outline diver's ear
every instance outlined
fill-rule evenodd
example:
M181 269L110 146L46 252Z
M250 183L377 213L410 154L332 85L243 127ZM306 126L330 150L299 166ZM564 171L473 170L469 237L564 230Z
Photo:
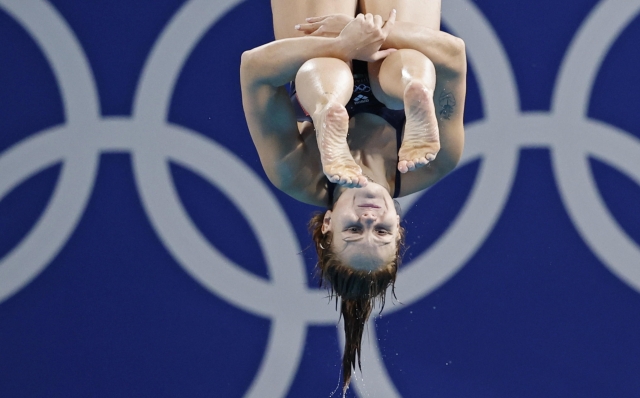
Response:
M327 210L324 216L322 228L322 233L325 234L331 230L331 218L332 212L331 210Z

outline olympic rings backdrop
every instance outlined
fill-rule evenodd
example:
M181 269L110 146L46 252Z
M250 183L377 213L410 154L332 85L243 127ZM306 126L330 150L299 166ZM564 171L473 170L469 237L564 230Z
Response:
M341 328L335 306L313 278L314 255L304 224L315 209L286 197L268 184L244 122L239 87L239 64L241 52L272 40L270 6L267 0L138 0L132 1L0 0L0 397L328 397L340 384ZM586 0L563 2L548 0L443 0L443 28L466 40L469 64L465 155L457 170L430 190L402 200L409 247L396 286L397 300L389 299L381 316L371 320L364 337L363 374L358 373L349 397L640 397L640 0Z

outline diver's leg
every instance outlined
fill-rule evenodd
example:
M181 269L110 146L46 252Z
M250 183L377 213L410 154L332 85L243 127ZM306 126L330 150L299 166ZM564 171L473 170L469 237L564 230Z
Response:
M355 162L349 150L346 140L349 126L349 118L345 106L351 96L353 88L353 78L350 68L344 61L333 58L316 58L306 62L300 69L296 77L296 92L301 105L309 113L313 120L324 173L331 182L350 187L361 187L366 185L367 180L362 174L362 170Z
M347 186L357 187L366 185L366 179L350 153L346 139L348 131L348 116L344 106L350 98L353 88L353 80L349 66L341 60L328 58L321 58L308 61L301 68L296 77L296 92L301 105L309 112L313 120L324 172L330 181ZM280 39L303 36L302 32L295 29L296 24L304 23L307 17L335 14L355 15L358 0L271 0L275 39Z
M432 62L420 52L414 50L402 49L393 53L381 62L370 65L370 76L372 76L372 91L386 106L392 109L405 109L406 119L402 142L398 155L399 157L398 170L404 173L423 166L434 160L440 148L438 122L433 100L434 89L436 84L435 69Z
M276 40L287 38L304 36L303 32L296 30L294 25L304 23L307 17L328 15L333 14L345 14L351 16L355 16L357 4L357 0L271 0L271 5L273 17L273 22L274 32Z
M399 151L398 169L404 173L426 165L434 159L440 148L438 125L433 99L433 95L436 82L435 69L432 62L423 54L413 50L401 49L383 60L369 65L372 91L376 97L388 107L394 109L405 109L407 119L403 135L402 145ZM397 12L397 24L408 23L418 24L439 31L441 6L440 0L358 0L361 11L386 16L394 7Z

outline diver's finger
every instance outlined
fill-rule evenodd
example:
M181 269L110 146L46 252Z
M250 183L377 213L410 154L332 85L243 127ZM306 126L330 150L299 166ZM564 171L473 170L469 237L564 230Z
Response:
M397 13L395 9L392 9L390 13L389 18L385 23L382 29L383 32L388 35L395 23L396 19Z
M380 27L381 27L385 24L384 23L381 16L380 15L376 15L375 14L374 19L375 26Z
M301 24L295 25L295 29L303 32L307 34L311 33L317 30L320 25L316 24L310 24L312 23L308 24Z
M310 17L306 18L306 21L310 23L320 22L329 17L330 16L317 16L313 17Z
M370 62L372 62L380 60L387 57L387 56L396 51L397 51L397 49L391 48L383 50L379 51L378 51L372 55L369 61Z

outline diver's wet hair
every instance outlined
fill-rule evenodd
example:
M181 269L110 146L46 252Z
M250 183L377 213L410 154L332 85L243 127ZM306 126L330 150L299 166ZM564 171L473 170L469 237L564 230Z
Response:
M362 270L356 270L342 263L331 249L332 232L322 233L322 227L325 213L316 213L309 222L309 229L312 235L318 257L318 261L316 269L320 282L320 286L329 289L331 299L336 295L341 301L341 315L344 319L345 338L345 348L342 362L343 374L343 393L349 387L352 371L355 367L357 357L358 368L361 370L360 356L361 352L361 344L364 328L373 308L378 304L381 312L385 304L386 290L390 285L395 298L394 286L398 268L401 261L401 250L404 244L404 229L399 226L399 238L394 258L388 263L374 271Z

